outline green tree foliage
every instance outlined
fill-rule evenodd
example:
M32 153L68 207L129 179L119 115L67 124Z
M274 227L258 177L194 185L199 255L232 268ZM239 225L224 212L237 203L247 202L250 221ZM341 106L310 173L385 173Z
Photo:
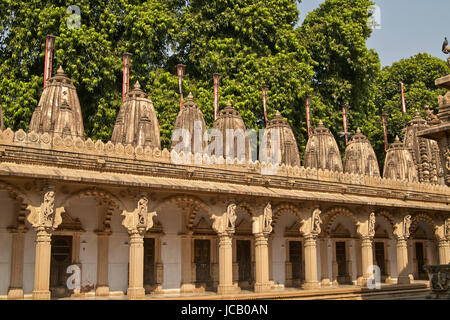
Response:
M375 94L375 102L379 110L378 114L387 114L387 123L388 141L392 143L396 135L402 138L403 134L402 130L408 121L414 116L415 110L419 111L422 117L425 117L424 105L429 105L437 115L438 103L438 96L443 94L447 91L435 86L435 79L443 76L449 73L450 71L445 61L431 56L425 53L421 53L407 59L403 59L394 63L390 66L384 67L380 75L377 79L377 84ZM404 83L405 100L407 111L407 115L403 118L401 98L401 91L400 82ZM373 140L376 153L380 155L384 152L384 140Z
M265 126L262 105L261 89L263 84L268 85L268 112L269 120L278 111L291 122L300 148L306 144L304 123L304 98L311 90L309 86L313 74L309 55L296 36L294 27L298 19L298 12L295 0L245 0L192 0L185 9L182 22L183 30L179 35L178 60L187 65L187 72L191 79L195 79L197 90L194 95L202 110L208 125L213 125L213 101L212 76L215 71L221 73L220 104L222 108L229 99L240 113L247 127L257 129Z
M111 1L98 0L94 1L81 0L76 2L81 12L80 28L69 28L71 12L67 13L67 9L74 1L19 1L3 0L0 5L0 98L5 110L6 124L14 129L27 129L34 109L37 105L42 91L45 41L45 35L50 34L57 36L55 44L54 69L61 64L66 73L73 81L77 89L83 114L86 132L88 136L105 140L110 137L117 112L121 105L122 56L125 51L133 53L132 72L145 78L153 78L155 71L166 63L172 37L179 25L178 15L181 4L173 0L135 1L131 0Z
M421 110L425 103L437 108L437 95L444 91L434 87L434 79L450 72L445 62L422 53L380 70L378 55L372 50L367 50L366 41L372 32L367 23L370 0L327 0L307 16L302 26L296 28L298 12L295 0L147 0L76 1L81 13L80 28L69 28L67 23L70 16L67 9L74 1L22 1L2 0L0 4L0 101L4 110L6 125L15 130L21 128L27 130L32 113L42 94L45 35L52 34L57 35L53 69L61 65L76 86L81 104L87 136L105 141L110 138L116 116L121 104L122 76L122 57L124 52L131 52L131 87L137 79L154 103L160 125L162 146L169 147L173 128L179 109L179 99L176 64L183 63L188 66L183 82L185 97L190 90L203 113L208 127L213 125L213 72L221 72L220 107L229 99L242 116L247 127L257 129L265 126L262 107L261 88L263 84L268 85L268 115L270 120L278 109L291 125L302 153L307 143L305 97L312 94L312 116L313 128L321 118L335 135L342 151L345 150L344 139L336 134L342 130L342 104L349 105L348 130L354 132L358 126L372 143L381 164L384 159L384 143L381 113L388 113L388 131L390 143L397 134L401 136L403 127L399 82L404 81L408 111L407 121L411 118L415 108Z
M374 81L380 69L379 56L372 50L367 50L366 41L372 32L367 23L369 16L368 9L373 3L367 0L327 0L321 4L319 8L308 14L302 26L298 28L298 36L315 62L314 68L315 74L313 81L314 94L320 98L312 107L313 119L321 118L326 126L330 128L334 134L343 130L342 119L342 105L349 105L349 114L347 118L348 130L355 132L357 126L367 135L376 126L375 107L373 100ZM345 148L344 138L337 138L342 152Z

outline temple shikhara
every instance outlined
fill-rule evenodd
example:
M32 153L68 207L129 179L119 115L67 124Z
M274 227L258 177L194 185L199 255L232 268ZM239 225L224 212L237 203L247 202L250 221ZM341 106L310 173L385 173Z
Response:
M218 112L213 128L222 133L224 154L233 154L232 158L206 152L208 145L196 133L203 137L207 129L203 115L192 94L186 95L173 128L187 133L172 143L171 150L161 149L159 122L152 100L139 83L132 83L126 92L114 126L111 142L93 141L85 136L80 101L70 78L60 66L55 75L48 74L41 98L33 113L28 132L4 128L2 116L0 136L0 296L9 299L23 298L44 299L82 295L103 296L121 295L136 299L167 293L198 294L212 292L229 297L246 292L255 295L299 288L305 291L321 288L338 288L344 285L367 288L376 275L383 285L402 286L429 279L424 265L450 264L450 91L439 99L439 112L436 116L427 108L427 120L417 113L405 128L403 141L397 137L386 153L384 168L379 168L375 153L368 139L360 129L348 140L343 161L334 136L322 122L312 130L301 162L298 146L288 122L279 112L266 123L265 140L278 135L277 149L269 148L269 155L278 155L278 166L253 158L250 140L246 135L239 145L237 137L226 137L232 132L246 132L245 124L231 102ZM450 75L436 80L437 85L450 90ZM176 151L176 144L186 142L190 138L191 150ZM229 148L230 139L236 142Z

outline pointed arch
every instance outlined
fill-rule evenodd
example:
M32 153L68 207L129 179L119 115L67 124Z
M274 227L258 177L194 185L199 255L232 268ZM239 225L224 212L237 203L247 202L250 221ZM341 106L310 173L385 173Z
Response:
M201 209L205 210L209 216L212 216L214 213L208 205L198 198L194 196L190 195L183 194L181 195L172 195L165 198L159 202L153 210L158 212L160 208L164 205L169 204L175 204L181 208L179 209L190 209L188 220L188 228L190 229L194 226L194 222L197 214Z
M414 234L415 233L420 222L424 222L429 225L432 232L432 235L429 236L431 237L435 236L435 234L437 226L433 218L429 215L425 213L418 213L413 215L412 216L412 221L410 229L410 234Z
M336 220L338 217L342 216L346 216L350 218L353 222L354 223L355 231L359 223L355 215L352 211L345 207L337 206L330 208L326 210L324 215L322 219L324 221L323 225L324 225L323 231L328 234L330 234L332 225Z
M122 210L125 210L126 208L125 204L117 196L106 190L99 188L93 187L79 190L70 194L63 199L60 206L64 207L71 201L78 197L93 197L97 199L103 199L108 201L106 202L112 202L118 207Z
M277 223L281 215L286 214L294 214L300 223L302 220L301 214L299 209L294 205L291 203L284 202L277 205L273 208L273 221L272 223L274 227Z

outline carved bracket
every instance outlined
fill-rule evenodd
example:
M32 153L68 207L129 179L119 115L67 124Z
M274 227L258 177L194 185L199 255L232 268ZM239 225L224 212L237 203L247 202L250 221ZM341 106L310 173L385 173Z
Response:
M213 230L220 235L221 234L233 234L235 231L235 222L237 218L235 211L236 209L236 205L234 202L230 202L232 203L228 204L226 212L222 213L221 215L217 215L213 214L211 217L214 221L212 225Z
M40 228L44 228L49 231L53 231L55 229L61 224L62 220L61 214L65 211L64 207L55 208L55 192L53 188L44 192L43 197L43 201L39 207L28 205L27 208L30 212L27 219L32 226L37 229Z
M123 226L127 229L130 234L138 233L142 235L149 229L153 227L153 217L158 214L155 212L148 212L148 200L147 196L143 195L138 198L136 204L136 209L131 212L124 210L121 215L124 216L122 223Z

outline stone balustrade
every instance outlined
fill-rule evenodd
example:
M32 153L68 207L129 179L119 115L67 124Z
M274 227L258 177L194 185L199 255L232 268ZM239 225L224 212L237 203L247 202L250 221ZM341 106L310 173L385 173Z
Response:
M85 140L68 136L63 138L56 134L52 136L47 133L41 134L33 132L27 133L21 129L15 132L9 128L0 132L0 151L2 146L15 146L49 150L96 156L103 158L114 158L178 164L186 164L192 166L223 169L247 173L259 174L261 170L274 168L272 164L257 161L249 161L234 159L225 159L221 156L217 157L206 154L184 154L182 150L179 154L175 151L170 152L166 149L162 149L138 146L115 144L110 141L105 143L99 140L94 143L90 138ZM399 189L403 193L410 191L444 195L450 196L450 189L446 186L420 182L412 182L404 180L389 179L352 173L348 173L297 166L291 167L283 164L278 167L274 176L288 178L300 178L328 182L365 186L384 187L394 189Z

